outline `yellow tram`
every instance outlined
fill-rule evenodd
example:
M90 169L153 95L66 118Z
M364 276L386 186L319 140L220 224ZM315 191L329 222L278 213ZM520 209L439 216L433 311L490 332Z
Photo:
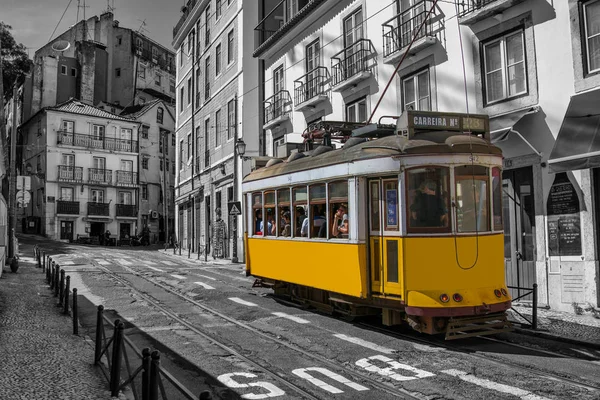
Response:
M489 119L484 115L407 111L393 124L356 124L324 122L305 133L308 144L322 142L319 146L304 152L293 153L287 160L275 159L249 174L243 181L247 274L257 277L257 283L271 287L278 293L332 312L340 312L353 316L380 313L384 324L393 325L406 322L415 330L431 334L446 334L446 339L499 332L510 328L505 311L512 305L505 282L502 207L502 151L489 142ZM338 139L342 145L336 150L330 144Z

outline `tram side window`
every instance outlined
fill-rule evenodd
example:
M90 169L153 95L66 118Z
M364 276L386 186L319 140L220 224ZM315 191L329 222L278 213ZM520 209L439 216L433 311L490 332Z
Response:
M331 227L330 233L330 237L337 238L348 238L350 220L348 216L348 181L339 181L337 182L333 182L329 184L329 208L330 222L329 226Z
M279 217L279 235L285 237L291 237L291 221L290 198L290 191L287 187L286 189L281 189L277 191L277 214Z
M503 231L502 204L502 174L500 168L492 168L492 184L493 218L493 229L496 231Z
M309 193L310 214L309 227L309 238L327 238L326 207L326 189L325 184L319 184L310 186Z
M275 236L277 232L276 228L277 226L275 204L275 191L264 192L264 205L265 215L261 224L261 230L264 236Z
M428 167L424 168L414 168L407 171L407 188L408 218L408 232L418 232L426 231L441 232L446 232L450 230L449 217L449 169L444 167Z
M488 188L489 176L488 178L489 171L487 167L474 165L455 167L457 210L457 228L458 232L475 232L490 231L489 204Z
M253 221L254 221L253 232L254 235L262 235L262 210L263 204L262 197L262 193L252 193L252 199Z
M294 212L293 231L295 237L308 237L308 227L307 202L308 198L307 193L307 187L305 186L303 187L297 187L293 188L293 202Z

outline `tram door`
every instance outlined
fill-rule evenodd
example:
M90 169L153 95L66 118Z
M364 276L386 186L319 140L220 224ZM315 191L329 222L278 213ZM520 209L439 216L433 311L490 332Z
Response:
M535 218L533 184L533 175L531 167L503 171L503 209L505 269L507 285L516 288L531 288L535 280L535 259L536 255L535 234ZM510 289L513 299L524 293L524 289ZM530 295L523 300L531 300Z
M369 180L369 235L371 278L371 293L401 296L403 291L403 283L400 275L401 245L399 234L399 227L400 221L398 200L399 196L397 177Z

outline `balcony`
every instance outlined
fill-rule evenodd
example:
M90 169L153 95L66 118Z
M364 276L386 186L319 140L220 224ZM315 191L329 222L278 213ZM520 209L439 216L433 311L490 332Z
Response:
M116 204L116 216L119 217L130 217L137 218L138 213L138 209L136 205L120 204Z
M112 170L103 169L95 168L88 168L88 183L93 184L110 185L112 182Z
M287 90L281 90L264 101L264 122L263 129L270 129L278 125L287 120L289 120L292 109L292 102L290 94Z
M58 131L57 138L57 144L92 149L97 149L121 152L138 152L138 140L122 139L95 136L62 131Z
M60 182L83 183L83 167L77 167L69 165L58 165L58 181Z
M361 39L336 54L331 58L332 68L331 66L332 76L332 90L338 92L350 87L354 86L359 82L367 79L373 75L373 69L376 64L376 53L372 42L368 39Z
M177 34L193 9L195 7L197 0L188 0L187 4L181 8L182 14L182 15L177 23L173 29L173 37L174 39L177 35Z
M330 82L330 75L328 69L325 67L317 67L307 73L298 79L294 81L295 88L294 93L294 98L297 111L302 111L307 109L314 108L316 104L320 103L328 99L328 91L327 87Z
M430 15L429 12L433 4L433 0L423 0L412 7L398 14L382 24L383 34L383 52L384 62L388 64L396 64L401 58L412 41L410 53L415 54L423 49L440 42L436 35L444 29L443 18L437 14L437 9L434 9Z
M80 206L78 201L69 201L57 200L57 214L72 215L79 215Z
M125 187L138 187L138 174L139 173L135 172L120 170L116 170L116 186Z
M154 54L149 50L142 47L135 46L135 54L141 59L152 63L156 65L161 69L170 73L175 71L175 64L173 59L167 59L167 55L163 53L162 55Z
M109 203L88 202L87 205L87 214L90 216L108 216L110 215L109 210Z
M515 5L524 1L525 0L461 0L458 4L458 20L459 24L468 25L472 25L487 18L492 17Z

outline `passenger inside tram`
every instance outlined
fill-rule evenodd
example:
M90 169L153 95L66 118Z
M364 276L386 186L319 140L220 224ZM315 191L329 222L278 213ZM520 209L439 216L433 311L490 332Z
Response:
M349 223L348 219L347 208L345 204L340 204L335 214L334 215L334 219L332 227L332 236L339 238L347 238L349 230Z
M283 228L281 232L281 236L286 237L292 236L291 235L291 216L289 211L285 211L282 216L282 222Z
M444 227L448 226L448 211L446 206L447 200L444 194L439 191L436 182L431 179L425 179L420 185L415 195L412 205L410 206L411 216L410 227Z

